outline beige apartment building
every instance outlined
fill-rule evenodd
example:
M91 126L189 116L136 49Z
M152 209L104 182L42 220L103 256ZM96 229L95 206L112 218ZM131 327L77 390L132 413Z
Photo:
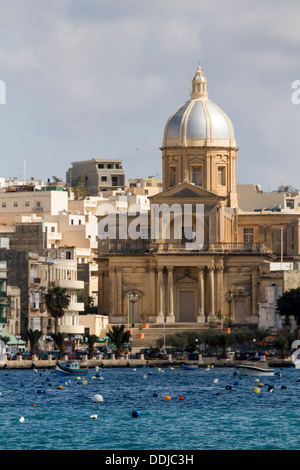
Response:
M151 324L178 323L187 326L195 323L200 327L228 317L237 325L247 325L260 326L260 305L266 301L266 287L283 287L283 272L280 268L273 272L270 267L282 257L284 261L295 260L299 254L299 224L298 215L294 213L262 213L242 211L239 207L236 179L236 166L238 162L238 150L232 123L226 114L208 98L207 82L199 66L193 79L190 99L172 113L165 126L162 145L163 191L151 197L148 217L143 219L145 235L135 239L128 233L126 239L118 226L120 220L116 217L117 237L99 236L99 313L109 315L109 323L140 323L140 314L144 311ZM190 219L184 222L185 207L191 210ZM299 270L294 271L294 285L300 281ZM103 216L98 218L103 227L109 220ZM134 220L134 216L128 219L128 228ZM203 236L197 245L197 235ZM286 240L282 244L282 233ZM178 219L181 224L178 230Z
M83 181L86 185L86 187L90 194L96 196L103 192L110 191L120 188L121 189L125 189L125 175L122 160L114 160L94 158L90 160L72 162L72 167L67 170L66 177L66 182L69 187L74 187L79 176Z

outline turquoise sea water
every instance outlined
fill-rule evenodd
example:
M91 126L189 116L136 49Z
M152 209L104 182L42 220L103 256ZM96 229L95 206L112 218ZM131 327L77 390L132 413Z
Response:
M276 370L279 375L258 378L263 385L258 395L253 388L258 385L254 377L239 377L233 368L216 368L188 371L178 368L170 369L142 368L99 369L103 379L95 378L96 370L90 369L88 375L80 379L58 377L50 370L28 370L0 371L0 450L184 450L298 450L300 446L300 409L298 399L300 392L300 382L296 382L300 372L290 368ZM92 398L101 393L104 403L93 403ZM132 418L132 410L140 411L140 418ZM268 385L274 385L274 392L268 391ZM167 394L172 400L163 400ZM83 385L82 380L87 380L87 385ZM98 419L89 419L96 414ZM24 416L24 422L18 422ZM226 389L229 384L232 388Z

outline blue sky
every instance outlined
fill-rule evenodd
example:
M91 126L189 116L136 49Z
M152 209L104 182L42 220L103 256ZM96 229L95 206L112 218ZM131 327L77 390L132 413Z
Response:
M161 146L164 128L168 118L179 106L189 99L192 78L199 63L207 80L209 98L225 111L233 123L238 146L237 179L239 183L260 184L265 191L273 190L282 184L300 189L300 106L292 103L292 82L300 79L299 53L300 49L300 5L298 1L256 0L249 2L241 0L184 0L151 0L84 0L0 0L0 79L6 83L6 104L0 106L1 177L22 177L26 160L26 177L50 178L54 175L63 179L72 161L100 158L122 158L127 177L161 175Z

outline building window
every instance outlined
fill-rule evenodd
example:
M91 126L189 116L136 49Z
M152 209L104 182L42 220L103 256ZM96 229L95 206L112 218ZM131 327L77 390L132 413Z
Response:
M170 186L176 186L176 167L171 167L170 170Z
M244 243L253 243L254 239L253 234L253 228L244 228L243 231L243 237Z
M193 167L192 170L192 181L195 185L202 186L202 168L200 167Z
M106 182L107 180L107 176L102 176L101 179L102 182Z
M6 208L6 203L2 203L2 208Z
M14 202L14 207L18 207L18 202Z
M218 186L225 186L225 167L218 167L218 172L217 176L218 180Z
M27 207L31 206L30 205L30 204L27 200L25 203L26 208Z
M113 167L113 165L111 164L107 164L107 168L110 169L114 168Z
M286 207L292 209L294 209L294 200L292 199L287 199L286 202Z
M103 169L104 168L104 164L98 164L98 169Z

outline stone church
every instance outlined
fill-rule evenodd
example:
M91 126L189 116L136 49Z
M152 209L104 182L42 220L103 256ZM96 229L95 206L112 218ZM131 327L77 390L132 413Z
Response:
M124 220L117 213L114 219L117 229L114 236L99 237L99 313L109 315L109 323L139 324L142 311L150 323L156 324L167 323L197 324L201 326L229 317L235 325L259 325L259 303L265 301L265 287L273 285L283 287L283 277L277 274L273 280L269 265L279 259L278 227L283 227L285 238L284 255L286 260L295 261L299 251L298 214L296 225L294 215L275 214L273 218L263 219L261 214L253 213L246 214L239 210L236 181L237 145L232 124L228 116L208 98L207 82L199 66L193 79L190 99L172 114L165 125L162 146L163 191L150 198L151 210L145 215L128 213L125 222L126 228L139 226L139 237L130 235L130 230L124 234ZM297 231L292 233L295 239L293 252L289 251L291 245L287 242L291 227ZM99 218L103 223L107 214Z

